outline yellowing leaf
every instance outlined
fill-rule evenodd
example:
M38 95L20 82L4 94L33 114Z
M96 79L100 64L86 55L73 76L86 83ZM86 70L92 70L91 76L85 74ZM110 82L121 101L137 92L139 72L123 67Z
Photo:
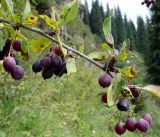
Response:
M158 97L160 97L160 86L152 85L147 85L149 86L142 87L140 88L147 91Z
M29 15L24 23L27 24L36 24L38 19L38 17L34 15L30 12Z
M124 41L122 47L122 48L118 56L118 59L122 60L126 60L127 58L126 45L126 41Z
M107 43L103 43L102 45L101 43L101 48L108 50L112 50L112 49Z
M69 58L67 61L67 67L66 65L67 69L67 74L76 73L77 71L76 63L75 58Z
M41 38L33 39L30 41L29 42L29 46L35 51L42 51L46 49L49 45L51 42L48 38L43 37L39 37Z
M58 25L57 21L53 18L52 19L46 15L39 15L41 18L45 20L47 24L55 29L57 29Z
M132 66L127 66L121 69L119 69L119 73L120 72L128 77L135 77L138 73L137 69L136 71Z
M91 53L87 56L97 61L102 61L108 58L109 56L109 54L105 52L93 52Z

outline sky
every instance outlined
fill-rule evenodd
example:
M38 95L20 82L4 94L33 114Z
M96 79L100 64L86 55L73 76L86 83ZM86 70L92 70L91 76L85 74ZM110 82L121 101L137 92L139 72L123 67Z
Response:
M102 4L104 7L104 11L106 8L106 4L109 3L110 8L118 7L117 6L117 5L119 6L122 12L122 14L126 13L129 20L130 18L135 24L136 25L137 16L139 16L139 15L143 17L143 18L145 22L146 16L150 16L149 10L145 5L141 5L141 2L144 0L99 0L99 3L103 3ZM89 5L89 8L91 8L91 6L92 0L87 0ZM81 1L83 4L85 0L81 0Z

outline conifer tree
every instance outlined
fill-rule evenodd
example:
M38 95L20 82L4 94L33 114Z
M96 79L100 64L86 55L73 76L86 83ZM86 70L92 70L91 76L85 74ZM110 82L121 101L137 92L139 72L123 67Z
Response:
M95 1L93 1L92 6L92 7L89 19L90 19L89 22L90 22L90 26L92 33L94 33L98 35L100 37L102 38L100 39L104 39L104 35L102 29L102 24L103 20L102 22L102 17L101 6L100 8L98 0Z
M148 67L149 80L155 84L160 84L160 45L159 47L160 39L160 19L159 21L160 17L160 0L156 0L156 1L152 8L151 7L152 18L151 16L152 29L150 29L150 33L149 37L150 43L148 50L148 56L146 56L146 63Z
M136 50L144 55L147 48L148 42L147 36L147 32L145 24L142 17L140 16L138 16L137 19L137 26L136 41Z

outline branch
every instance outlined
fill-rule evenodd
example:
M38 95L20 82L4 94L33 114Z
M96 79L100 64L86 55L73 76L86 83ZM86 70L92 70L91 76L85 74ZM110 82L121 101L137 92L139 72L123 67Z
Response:
M10 21L12 20L5 19L1 17L0 18L0 22L3 22L11 25L16 24L20 25L18 26L20 27L31 31L41 35L45 37L50 39L52 41L58 44L59 44L57 39L47 34L43 31L39 29L33 27L29 27L29 26L22 24L17 23L19 22ZM91 63L95 65L101 69L105 71L105 68L103 64L99 63L92 59L91 59L86 55L82 53L77 50L72 48L68 45L64 43L62 43L62 46L66 49L73 52L74 53L85 59Z

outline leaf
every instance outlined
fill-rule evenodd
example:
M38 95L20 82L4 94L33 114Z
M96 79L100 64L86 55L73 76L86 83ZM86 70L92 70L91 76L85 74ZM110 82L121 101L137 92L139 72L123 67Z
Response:
M123 41L122 49L121 50L118 56L118 60L119 59L123 61L127 59L127 55L126 48L127 44L126 46L126 41Z
M12 0L2 0L2 4L3 3L2 6L3 8L4 5L3 4L6 4L6 7L5 7L9 14L11 14L11 16L14 20L15 18L14 17L13 4Z
M112 80L111 84L108 89L108 95L107 93L108 97L107 95L108 106L110 106L114 105L114 102L113 97L114 97L118 96L121 91L122 91L124 86L125 86L125 80L123 78L121 73L120 73L116 75Z
M78 13L79 4L77 0L73 0L75 1L70 1L72 2L67 3L63 6L61 14L59 18L58 19L58 24L61 26L68 23L69 22L76 18L76 17Z
M45 50L49 45L51 42L48 38L43 37L39 37L41 38L33 39L30 41L29 42L29 46L34 50L32 51L36 51L36 52Z
M111 11L109 17L106 18L103 23L103 31L105 35L105 37L107 41L107 43L112 44L114 44L114 40L111 32L111 23L112 13Z
M31 8L29 0L26 0L26 4L25 7L22 18L22 22L24 22L27 18L29 15L31 11Z
M67 70L67 74L76 73L77 71L76 63L75 58L69 58L67 61L67 66L66 64Z
M138 75L139 72L131 66L127 66L121 69L119 69L119 73L120 72L128 77L136 77L134 76Z
M103 43L102 45L101 43L101 48L108 50L112 50L112 49L107 43Z
M107 59L109 56L109 54L105 52L93 52L89 54L88 57L93 59L97 61L101 61Z
M47 24L55 29L59 28L58 27L58 24L56 20L52 18L52 19L46 15L39 15L41 18L45 20Z
M152 85L147 85L149 86L142 87L140 88L147 91L158 97L160 97L160 86Z
M36 24L38 19L38 17L34 15L30 12L27 18L25 19L27 20L23 23L28 24Z

